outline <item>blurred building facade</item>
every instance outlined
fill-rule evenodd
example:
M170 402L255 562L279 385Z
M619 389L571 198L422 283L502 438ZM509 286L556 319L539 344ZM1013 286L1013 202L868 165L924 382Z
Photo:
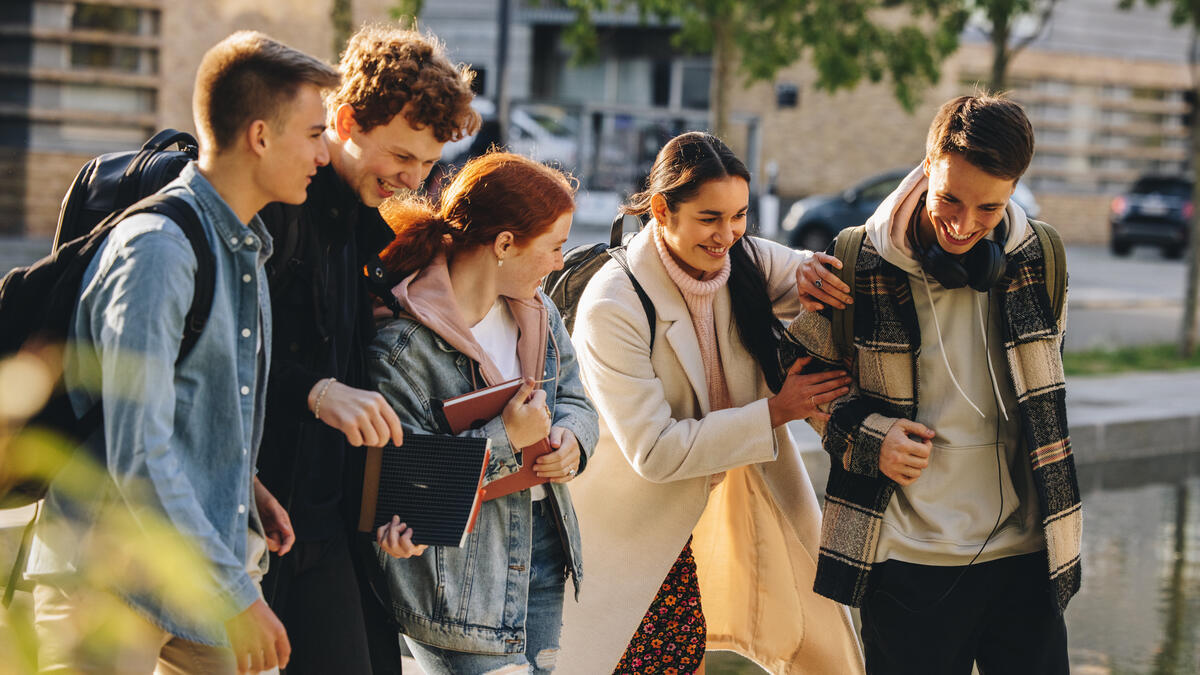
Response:
M283 0L255 4L234 0L5 0L0 10L0 232L50 236L64 189L84 161L99 152L133 147L164 125L192 130L190 107L194 69L206 48L233 30L252 27L330 61L336 59L334 14L340 12L353 27L366 20L387 20L395 0ZM1038 149L1027 179L1049 219L1075 241L1100 241L1105 235L1107 200L1142 172L1179 173L1189 167L1187 31L1170 29L1165 8L1117 11L1114 0L1061 0L1047 30L1009 66L1009 89L1027 108L1038 135ZM661 143L678 131L706 126L711 68L707 56L683 54L671 45L672 25L643 25L634 14L596 16L601 35L597 60L575 64L563 37L572 13L552 1L511 0L506 89L510 98L578 145L574 169L593 190L627 191L643 176ZM815 90L815 71L803 61L781 72L773 83L758 83L735 94L732 147L751 161L756 178L771 164L778 167L777 191L784 199L842 190L869 175L920 161L927 123L942 100L974 89L990 72L990 46L971 28L961 49L943 64L941 81L928 89L912 114L902 110L885 82L831 94ZM444 39L453 57L477 69L481 94L494 100L497 90L498 2L494 0L427 0L420 22Z

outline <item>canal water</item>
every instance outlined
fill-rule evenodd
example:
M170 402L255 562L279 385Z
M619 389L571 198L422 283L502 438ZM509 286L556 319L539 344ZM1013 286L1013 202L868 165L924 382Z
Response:
M1066 611L1072 675L1200 675L1200 448L1192 454L1085 465L1078 470L1084 502L1083 586ZM731 653L712 653L708 661L708 675L748 675L763 671Z

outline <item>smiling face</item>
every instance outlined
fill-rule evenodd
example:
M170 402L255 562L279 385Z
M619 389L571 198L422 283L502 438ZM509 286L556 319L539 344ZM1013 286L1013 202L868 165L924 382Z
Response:
M498 239L496 255L504 262L497 269L497 290L500 295L517 299L530 299L535 297L544 277L550 273L563 268L563 249L570 231L573 216L573 212L565 212L543 233L526 241L523 245L506 244L505 232Z
M444 143L437 139L432 126L417 129L410 124L403 113L397 114L387 123L365 131L355 121L352 106L343 103L336 112L331 142L336 146L332 162L339 175L355 192L364 205L374 208L398 192L418 189L440 156Z
M307 188L318 168L331 161L324 135L325 126L324 109L320 91L315 85L305 84L298 87L296 94L279 121L266 123L263 129L265 143L262 164L255 178L268 200L294 204L303 203L307 198Z
M702 279L718 272L723 268L731 246L745 234L749 199L749 185L745 179L735 176L706 181L692 199L678 204L674 211L670 210L664 198L657 193L652 199L651 209L656 221L662 225L663 238L674 259L684 271L695 278Z
M924 163L924 171L929 180L925 212L921 220L920 238L927 243L933 236L945 251L954 255L961 255L967 252L997 226L1002 220L1008 200L1014 192L1016 181L994 176L975 166L957 153L948 153L931 160L927 157Z

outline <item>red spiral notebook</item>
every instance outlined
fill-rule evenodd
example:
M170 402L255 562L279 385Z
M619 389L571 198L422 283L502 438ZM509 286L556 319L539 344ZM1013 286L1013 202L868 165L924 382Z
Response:
M453 433L458 434L465 430L478 428L499 415L521 386L522 379L518 378L445 400L442 405L443 413ZM494 499L546 482L550 479L540 477L532 470L537 458L554 451L546 437L538 442L520 449L518 459L522 467L516 472L486 484L482 488L484 501Z

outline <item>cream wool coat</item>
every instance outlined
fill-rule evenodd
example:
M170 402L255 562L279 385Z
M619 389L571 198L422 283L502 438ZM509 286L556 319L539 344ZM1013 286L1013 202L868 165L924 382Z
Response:
M612 671L688 537L692 535L708 629L708 648L737 650L774 673L861 673L864 665L846 608L812 592L820 532L819 507L798 450L785 426L772 431L766 399L771 394L754 359L737 338L728 288L720 290L713 301L718 345L733 407L711 413L699 344L683 297L666 272L647 229L632 239L627 254L632 271L654 303L658 319L653 353L644 311L626 274L612 261L593 277L580 301L573 337L585 386L600 413L600 440L586 472L569 484L580 522L586 579L578 603L565 602L558 673L595 675ZM777 316L788 321L799 311L794 274L804 256L770 241L755 240ZM729 471L726 480L710 492L711 475Z

